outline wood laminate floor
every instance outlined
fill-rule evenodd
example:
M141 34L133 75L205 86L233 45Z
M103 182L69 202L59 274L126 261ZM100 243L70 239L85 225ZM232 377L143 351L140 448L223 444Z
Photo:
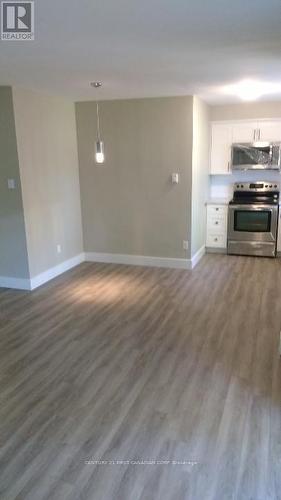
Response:
M281 328L281 260L208 255L191 271L85 263L31 293L0 289L0 499L9 500L275 500L281 499L281 362L278 354L279 332Z

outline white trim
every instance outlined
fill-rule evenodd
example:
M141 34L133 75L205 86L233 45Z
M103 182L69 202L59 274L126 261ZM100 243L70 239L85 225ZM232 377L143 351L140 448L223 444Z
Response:
M204 244L195 254L191 259L191 269L193 269L198 263L204 255L206 251L205 246Z
M22 279L10 277L4 277L0 276L0 288L8 288L22 290L31 290L30 279Z
M106 263L110 263L141 266L170 268L183 269L189 270L195 267L205 253L205 248L204 246L190 259L143 256L136 255L122 254L98 253L92 252L82 253L47 270L30 279L21 279L9 277L0 277L0 288L7 288L23 290L33 290L61 274L85 261Z
M85 255L86 254L82 253L49 269L45 271L30 279L20 279L9 277L0 277L0 287L7 288L23 290L33 290L38 287L54 278L59 275L76 266L85 261Z
M136 255L124 254L101 253L93 252L85 252L85 261L96 262L109 263L131 265L143 266L156 267L175 268L180 269L191 269L192 263L191 259L175 258L157 257Z
M76 266L85 261L85 255L86 254L82 253L78 255L51 268L45 271L30 279L30 289L32 290L38 287L54 278L59 275Z

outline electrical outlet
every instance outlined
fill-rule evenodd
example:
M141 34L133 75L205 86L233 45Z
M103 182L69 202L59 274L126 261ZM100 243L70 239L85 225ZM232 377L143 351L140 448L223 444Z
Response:
M188 250L189 246L189 242L187 240L183 240L183 248L184 250Z
M13 190L16 188L16 184L15 179L8 179L7 183L8 185L8 189Z
M60 254L61 252L61 246L59 243L57 246L57 253Z

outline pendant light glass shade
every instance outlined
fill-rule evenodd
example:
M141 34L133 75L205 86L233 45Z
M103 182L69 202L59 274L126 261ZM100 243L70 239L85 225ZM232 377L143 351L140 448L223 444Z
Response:
M96 147L95 154L95 159L96 163L100 164L104 163L105 158L104 155L104 145L103 141L97 140L95 146Z
M97 164L103 164L105 160L104 149L104 143L100 138L100 126L99 111L99 107L98 102L96 106L97 108L97 139L95 145L95 160Z

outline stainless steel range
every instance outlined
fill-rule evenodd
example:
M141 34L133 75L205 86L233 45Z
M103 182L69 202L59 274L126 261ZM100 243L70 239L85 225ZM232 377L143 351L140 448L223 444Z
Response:
M276 256L277 231L278 223L279 197L279 184L275 182L265 182L249 183L242 182L234 184L234 193L233 198L229 204L228 227L228 237L227 248L228 254L247 255L272 257Z

